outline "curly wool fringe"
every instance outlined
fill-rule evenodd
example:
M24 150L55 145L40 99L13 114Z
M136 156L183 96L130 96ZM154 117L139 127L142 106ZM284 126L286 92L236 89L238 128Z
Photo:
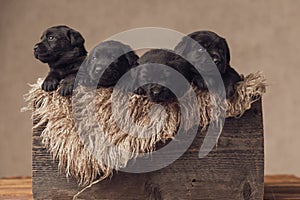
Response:
M212 120L217 120L223 111L226 112L226 117L239 117L247 110L251 108L251 104L259 99L266 90L266 85L265 80L260 73L255 73L242 78L244 80L237 84L237 91L232 98L223 102L215 95L211 95L207 92L199 91L195 90L198 102L198 105L189 104L188 101L182 106L175 102L163 105L164 109L156 106L146 98L137 95L127 96L118 92L114 93L112 88L101 88L96 90L92 90L82 87L77 88L72 98L61 97L56 91L48 93L41 89L42 79L38 79L36 84L31 85L31 90L24 97L29 105L22 111L31 110L33 119L36 123L33 128L45 126L41 134L43 144L46 146L55 159L59 161L59 169L64 170L67 177L74 176L80 185L90 185L96 178L107 177L112 174L113 170L118 170L126 166L129 160L138 156L142 153L150 153L155 150L157 142L173 139L181 122L185 130L187 130L195 125L200 125L204 129L209 125ZM180 116L185 112L190 119L199 118L200 121L195 124L188 120L183 120L187 116ZM113 106L118 106L117 113L114 112ZM151 135L145 130L149 129L153 131ZM190 112L198 109L198 116L195 116L197 112Z
M226 113L226 117L241 117L244 113L245 111L250 109L251 108L251 104L260 99L262 96L266 91L266 80L259 71L258 73L252 73L245 77L242 76L242 81L237 84L237 88L235 94L230 100L226 101L226 105L227 109Z
M54 159L59 161L58 166L60 170L64 170L67 177L73 176L76 177L80 185L86 185L99 176L107 171L104 167L99 165L97 161L84 147L76 131L72 117L71 104L71 100L68 98L63 98L56 92L47 93L40 89L43 79L38 79L36 84L31 85L31 90L24 97L28 103L27 107L23 108L22 111L32 111L32 120L36 123L33 127L33 130L43 126L44 128L41 134L42 142L48 149L52 155Z

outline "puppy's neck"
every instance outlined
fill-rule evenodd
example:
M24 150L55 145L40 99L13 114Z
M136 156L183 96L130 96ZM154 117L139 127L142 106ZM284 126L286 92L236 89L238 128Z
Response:
M79 65L85 60L86 56L87 55L82 55L74 58L73 56L73 58L63 57L58 60L54 62L49 62L48 65L50 69L60 69L67 68L71 67L75 65Z
M74 47L73 49L65 52L57 59L52 62L49 62L48 64L50 68L55 69L59 69L67 66L76 64L80 63L81 64L85 58L87 54L87 53L84 47Z
M63 78L71 74L76 74L78 71L80 67L82 62L83 62L86 57L85 55L80 57L75 58L74 57L72 61L66 63L62 63L58 65L57 66L57 62L54 66L49 63L50 73L54 73L58 75L61 78Z

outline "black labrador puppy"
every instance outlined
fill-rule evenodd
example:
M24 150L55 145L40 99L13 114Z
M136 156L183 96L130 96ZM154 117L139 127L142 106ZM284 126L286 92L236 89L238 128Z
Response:
M144 95L148 97L151 101L157 103L174 101L184 95L189 88L190 84L197 82L195 78L197 74L195 73L195 69L192 68L194 67L181 57L177 55L174 51L163 49L151 49L141 56L137 63L140 65L145 65L139 67L139 69L135 75L133 75L140 83L144 82L148 83L143 85L134 91L137 94ZM186 82L182 82L174 71L170 70L170 68L178 72L187 80L188 84ZM171 87L176 90L176 95L172 92ZM154 78L157 82L153 82ZM169 83L170 89L168 86Z
M237 82L241 81L241 77L230 65L230 53L228 45L225 39L221 37L215 33L210 31L198 31L190 34L182 39L182 41L176 46L174 51L179 54L186 58L194 64L200 64L200 67L210 62L206 59L210 56L213 61L217 67L220 73L224 83L226 94L226 98L231 97L235 91L235 87ZM208 84L214 84L215 78L211 71L207 70L200 71L202 75L206 75L208 78ZM198 42L201 46L200 48L196 45L194 41ZM201 81L197 84L206 87L205 84L201 84ZM209 56L205 56L208 52ZM199 77L197 80L201 80Z
M81 34L73 29L66 26L56 26L49 28L42 34L41 38L41 42L37 43L34 47L34 54L37 59L44 63L48 63L50 70L42 85L42 89L46 91L51 91L56 90L59 84L61 84L61 87L59 93L63 96L71 95L73 88L76 75L81 64L85 58L87 54L87 52L84 46L85 41Z
M83 70L80 70L80 77L79 84L86 86L96 86L97 88L104 87L110 87L115 86L121 77L128 71L135 66L139 57L135 53L130 46L124 44L118 41L111 40L102 42L93 49L86 60L85 59L84 64Z

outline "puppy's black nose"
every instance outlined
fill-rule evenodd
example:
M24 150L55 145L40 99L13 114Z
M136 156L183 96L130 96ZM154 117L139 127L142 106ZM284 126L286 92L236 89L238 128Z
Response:
M153 95L154 96L158 96L160 93L162 89L163 88L155 87L153 88L152 88L151 92Z
M38 49L39 45L37 43L34 47L34 51L36 51Z

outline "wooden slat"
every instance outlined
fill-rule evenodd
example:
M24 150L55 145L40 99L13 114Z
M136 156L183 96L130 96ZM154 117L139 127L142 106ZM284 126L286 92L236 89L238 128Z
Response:
M265 189L264 200L273 200L296 199L300 199L300 178L292 175L269 175L265 177ZM32 188L32 184L31 177L11 177L9 178L4 178L0 179L0 199L2 200L6 199L7 200L15 199L24 200L29 200L33 199L31 190ZM285 190L283 193L283 189Z

